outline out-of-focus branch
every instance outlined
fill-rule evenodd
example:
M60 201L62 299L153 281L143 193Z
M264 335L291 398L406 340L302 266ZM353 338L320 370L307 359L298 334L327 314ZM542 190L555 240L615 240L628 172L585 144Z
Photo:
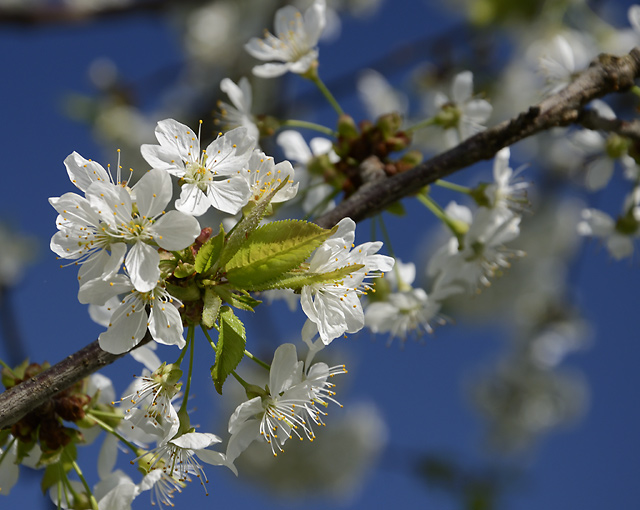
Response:
M480 161L490 159L501 149L539 132L560 126L566 126L577 122L583 113L583 107L591 101L610 93L628 90L640 74L640 48L636 47L627 55L620 57L603 54L562 91L549 97L516 117L479 133L455 147L436 156L407 172L395 175L380 182L364 185L353 195L317 220L318 225L329 227L348 215L356 222L380 212L397 200L417 192L426 185Z
M592 100L610 93L627 90L634 84L634 79L640 75L640 48L634 48L631 53L622 57L602 55L568 87L514 118L484 131L409 171L389 178L375 180L364 185L354 194L331 211L317 219L316 223L324 227L330 227L346 216L358 221L375 214L394 202L417 191L436 180L480 161L492 158L498 150L544 130L577 122L585 105ZM0 395L0 428L11 425L55 394L120 357L101 351L96 341L48 370Z
M640 142L640 120L627 121L619 119L609 119L601 116L594 110L583 110L577 119L577 123L588 129L615 133L619 135L630 139L636 142Z
M99 19L107 19L130 15L142 12L149 13L162 12L171 7L175 7L176 2L172 0L144 0L140 1L132 1L128 4L105 6L92 9L84 9L67 6L55 5L34 6L27 9L23 8L0 8L0 24L9 25L16 25L26 27L32 27L46 25L67 25ZM181 0L181 5L194 4L202 4L206 0Z

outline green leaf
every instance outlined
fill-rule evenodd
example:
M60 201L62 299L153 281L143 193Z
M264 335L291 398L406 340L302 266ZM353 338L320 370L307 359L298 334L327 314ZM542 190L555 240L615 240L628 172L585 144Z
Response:
M268 210L271 200L275 195L279 191L289 182L285 178L280 185L269 193L263 196L255 205L248 214L247 213L237 225L233 228L228 237L226 245L219 259L219 267L225 267L227 263L238 251L245 242L251 233L256 229Z
M219 233L215 236L209 239L200 249L195 259L195 270L199 273L203 273L212 268L218 259L223 249L225 235L223 226L221 223Z
M297 267L307 259L315 249L333 234L334 230L326 230L314 224L298 220L285 220L267 224L255 230L227 263L225 267L227 279L234 287L249 290L264 290L264 285L275 281L285 273Z
M243 358L246 342L245 330L243 324L235 315L229 307L223 307L220 311L219 318L220 326L218 340L216 348L216 359L215 363L211 368L211 376L218 394L222 394L222 387L227 377L238 365Z
M364 264L353 264L335 270L330 272L322 273L300 272L291 272L284 275L278 281L267 287L268 290L285 288L294 289L299 289L305 286L321 283L327 283L342 280L350 274L364 267Z
M242 294L233 294L235 304L233 306L240 309L253 312L255 307L263 302L254 298L246 291L242 291Z
M238 291L242 294L234 293L234 289L225 285L216 286L215 291L222 299L226 303L236 308L252 312L255 312L254 308L262 302L253 298L245 291Z
M211 287L206 287L204 295L203 304L202 320L201 321L203 325L210 329L214 326L222 303L222 299L214 291Z

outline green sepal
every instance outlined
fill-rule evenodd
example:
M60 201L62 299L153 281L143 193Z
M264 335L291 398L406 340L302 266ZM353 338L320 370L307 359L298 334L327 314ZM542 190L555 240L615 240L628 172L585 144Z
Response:
M214 291L211 287L206 287L204 292L202 318L201 323L210 330L215 325L222 303L222 299Z
M233 307L247 311L254 312L254 308L262 302L250 296L248 292L244 291L237 291L241 293L234 292L234 289L225 285L216 286L215 292L221 297L223 301Z
M186 278L192 275L196 272L193 264L182 262L177 265L173 273L176 278Z
M62 480L62 474L60 469L57 464L53 464L47 466L42 477L41 484L41 490L44 495L48 489L56 484Z
M215 363L211 368L211 376L217 392L222 395L222 387L227 377L238 365L244 356L244 352L246 343L246 339L244 326L229 307L221 307L219 315L219 330L218 341L216 347L216 358Z
M406 211L403 205L400 201L396 201L391 204L385 208L385 211L397 216L404 216L406 215Z
M331 230L324 229L314 224L298 220L285 220L267 224L255 230L225 266L226 276L230 284L237 288L255 291L263 290L266 283L271 283L279 278L283 274L297 267L307 259L315 249L334 233L337 227Z
M235 255L244 244L253 231L257 228L260 222L268 211L270 202L277 192L281 190L288 182L288 179L283 179L282 183L255 203L255 205L248 214L244 216L240 222L233 228L228 237L227 242L220 256L218 263L218 267L224 267Z
M174 297L183 302L196 301L200 300L200 289L195 281L196 280L190 280L186 286L179 285L175 285L167 282L166 287L167 291Z
M38 462L38 466L47 466L58 463L61 459L64 448L65 447L61 447L54 451L50 451L42 453Z
M36 440L37 434L34 430L29 441L18 441L17 445L16 456L16 463L21 463L24 458L27 457L36 444Z
M469 194L474 200L478 206L488 208L492 208L493 206L488 197L486 193L486 190L490 184L482 182L472 189Z
M161 258L159 264L160 272L168 275L173 274L176 269L177 265L177 260L173 258L169 259L165 259Z
M12 369L13 375L9 369L3 367L1 372L2 376L2 382L6 389L8 389L16 385L16 381L14 375L19 379L24 379L26 369L29 365L29 358L27 358L19 365Z
M0 448L4 448L5 445L11 433L11 431L8 427L7 429L0 430Z
M299 289L305 286L316 284L327 283L342 280L350 274L363 268L364 264L354 264L334 270L330 272L323 273L299 272L293 272L286 274L267 288L267 290L288 288L291 289Z
M204 273L210 270L219 258L225 243L225 232L222 224L220 224L220 229L218 234L207 241L199 250L194 262L195 270L199 273Z
M11 387L15 386L15 379L8 369L3 367L1 371L1 378L3 386L7 389L11 388Z
M45 472L41 481L41 487L43 494L52 486L64 478L66 478L66 474L73 469L73 462L77 457L77 452L75 444L72 442L63 448L60 448L57 452L57 458L54 462L51 457L49 462L43 461L44 453L41 458L39 465L47 465Z

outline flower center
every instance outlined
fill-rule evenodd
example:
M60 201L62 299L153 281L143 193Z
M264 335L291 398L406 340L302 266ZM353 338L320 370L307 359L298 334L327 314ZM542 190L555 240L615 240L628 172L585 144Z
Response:
M186 165L185 175L181 178L187 183L197 185L202 191L206 191L208 183L213 180L211 171L204 166L204 161L188 162Z

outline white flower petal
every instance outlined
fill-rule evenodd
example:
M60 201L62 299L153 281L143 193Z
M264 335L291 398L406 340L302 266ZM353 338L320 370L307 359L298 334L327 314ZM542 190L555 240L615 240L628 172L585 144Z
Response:
M150 230L154 233L154 239L161 248L170 251L181 250L192 244L201 231L198 220L192 216L179 211L170 211L160 217Z
M7 452L5 448L0 448L0 456L3 456L3 459L0 471L0 487L2 490L2 495L5 496L9 495L11 490L18 480L19 474L19 465L15 463L17 456L17 440L15 440ZM9 440L14 440L11 436Z
M301 373L296 350L295 345L287 343L281 345L276 349L270 371L269 387L272 394L278 394L288 389L295 384L299 383L301 379Z
M170 177L166 171L158 169L151 169L133 186L136 196L136 203L138 207L139 214L143 217L153 218L158 215L164 210L171 199L173 191Z
M285 74L289 69L289 64L283 63L269 63L265 64L259 65L253 67L252 71L254 75L263 78L273 78L281 76Z
M473 91L473 73L470 71L465 71L456 75L452 86L452 97L454 102L458 104L464 103L471 98Z
M199 216L205 213L209 208L211 204L204 192L200 190L198 186L194 184L184 184L181 189L181 193L179 199L176 201L175 206L177 210L190 215Z
M602 157L598 157L587 166L585 180L587 186L590 190L594 191L602 189L609 183L614 171L614 161L604 154Z
M148 292L155 288L160 277L159 263L160 259L157 249L143 242L139 241L130 249L125 259L125 266L130 276L131 281L136 289L141 292Z
M86 159L75 151L64 159L64 163L71 182L82 191L86 191L90 184L96 181L101 181L110 182L110 176L102 166L96 162Z
M260 398L259 396L244 402L237 407L230 418L228 426L228 430L230 434L235 435L241 428L245 422L253 417L257 414L263 411L261 396Z
M305 163L306 164L313 156L305 140L299 132L291 130L284 130L277 135L276 142L283 150L286 158L295 162Z
M156 342L167 345L175 345L182 350L186 342L183 337L183 327L182 320L178 311L173 304L166 302L158 302L151 306L151 313L149 321L149 331Z
M217 443L221 442L221 440L217 435L210 433L204 433L191 432L182 435L170 441L173 444L181 448L196 450L201 450Z
M130 350L140 342L146 333L148 316L144 310L133 311L128 305L124 304L114 311L112 318L112 322L107 331L102 333L98 338L101 349L114 354L121 354Z
M250 196L250 190L247 181L241 176L234 176L234 177L209 185L206 196L211 206L223 212L231 214L235 214L247 203Z
M185 173L184 162L174 148L167 148L159 145L143 144L141 147L141 153L144 159L154 168L162 169L175 176L182 177Z

